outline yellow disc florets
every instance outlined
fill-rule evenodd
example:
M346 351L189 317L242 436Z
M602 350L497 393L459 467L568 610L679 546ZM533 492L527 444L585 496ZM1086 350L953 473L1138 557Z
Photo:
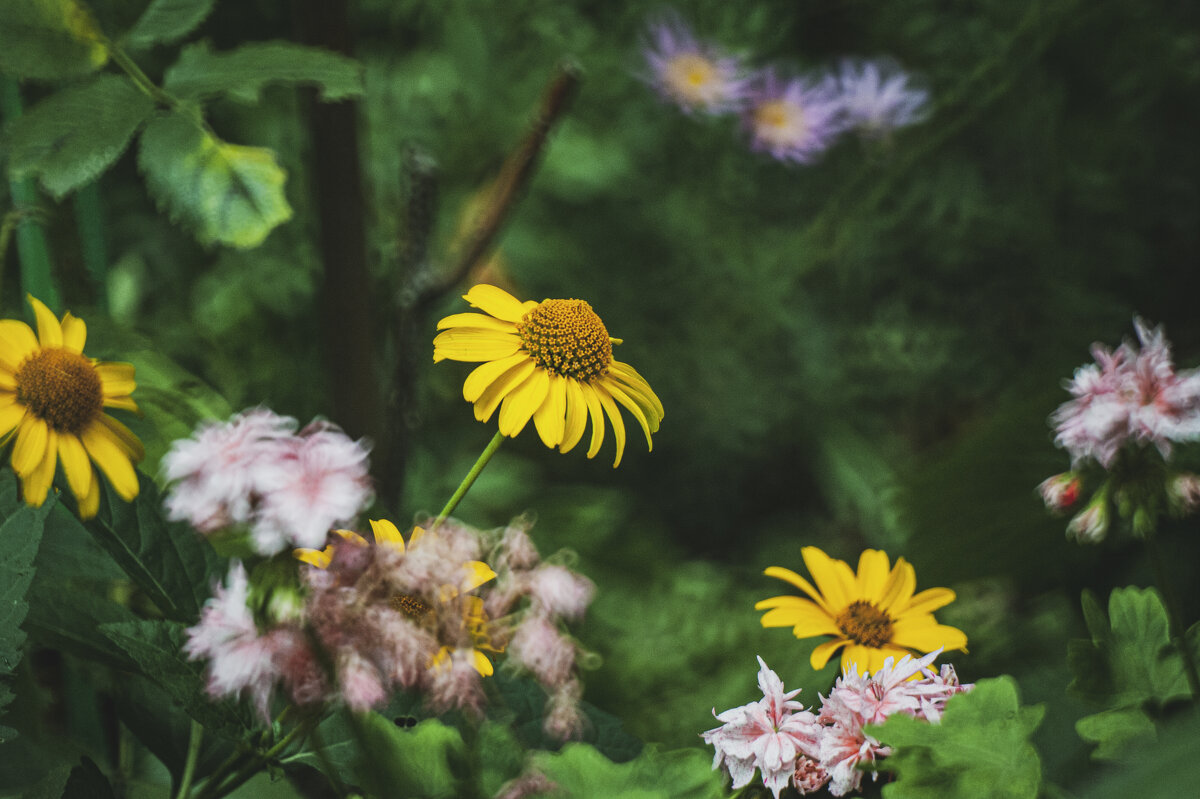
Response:
M665 79L670 88L684 99L695 102L702 102L708 99L712 85L717 76L717 69L711 61L695 53L683 53L673 58L666 66Z
M15 376L17 399L35 415L45 421L56 431L79 435L102 413L103 394L100 376L90 360L80 354L59 348L46 348L35 352L20 365Z
M890 641L892 634L892 620L887 614L875 607L872 603L856 599L836 619L837 626L846 637L863 646L878 648Z
M553 299L544 301L525 315L516 326L524 347L541 367L557 375L587 381L604 375L612 361L612 342L605 326L586 301L574 299L563 300Z

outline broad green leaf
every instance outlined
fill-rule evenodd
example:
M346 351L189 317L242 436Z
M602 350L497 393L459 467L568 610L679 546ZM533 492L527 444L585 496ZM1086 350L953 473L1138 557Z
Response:
M51 579L43 580L40 574L30 591L30 610L26 622L26 630L37 642L116 669L129 670L136 665L126 652L104 635L101 629L101 625L137 621L136 616L125 606L97 593L86 586L64 581Z
M22 799L61 799L64 790L71 775L72 769L70 765L64 763L56 766L35 784L22 794Z
M179 706L213 733L238 738L250 727L246 710L227 701L216 702L210 699L205 691L201 665L186 658L182 651L185 636L183 625L164 621L138 620L140 621L101 625L101 632L124 650L137 665L139 672L160 687Z
M36 174L45 189L58 198L91 181L109 167L124 151L137 129L153 110L155 102L124 76L102 75L82 85L61 90L35 106L11 125L8 132L10 174L16 179Z
M1015 680L1004 677L979 681L972 691L954 696L947 704L941 722L933 724L901 714L892 715L883 724L867 728L884 744L894 747L893 754L880 762L880 768L897 774L896 779L883 787L884 799L925 799L933 795L943 799L1034 799L1038 794L1041 778L1040 760L1029 739L1044 715L1043 707L1020 707Z
M363 786L374 796L398 796L425 799L460 796L458 774L462 772L461 763L464 753L463 741L459 731L431 718L409 729L401 729L391 720L376 713L368 713L355 720L361 729L363 748L360 771Z
M42 536L45 518L54 500L50 499L40 508L23 508L12 514L0 527L0 678L10 676L21 658L26 634L21 628L29 608L25 594L35 574L34 563ZM0 715L11 702L14 696L6 683L0 682ZM11 739L16 733L0 726L0 742Z
M1200 708L1193 707L1186 714L1163 724L1156 739L1142 738L1132 750L1119 769L1099 769L1089 785L1079 787L1075 795L1081 799L1128 799L1135 796L1144 799L1180 799L1196 796L1196 777L1195 772L1197 743L1200 739Z
M479 764L479 793L484 796L496 796L505 783L519 776L524 764L525 751L513 733L508 727L486 720L479 728L475 741L476 750L473 754L473 760Z
M131 674L125 675L113 685L113 696L117 712L123 724L165 765L176 779L181 775L185 764L193 719L171 701L170 696L148 679ZM201 749L196 765L195 776L199 780L213 771L233 752L233 744L225 738L207 732L203 736Z
M1120 760L1129 759L1133 750L1133 744L1148 740L1153 741L1156 737L1156 729L1153 722L1141 708L1131 707L1106 711L1081 718L1076 723L1076 731L1083 740L1098 745L1091 755L1094 760Z
M153 482L139 472L139 495L132 503L123 501L107 483L103 484L101 505L97 516L85 524L96 540L168 619L189 623L196 622L202 606L222 572L221 562L211 545L185 524L164 520L161 499Z
M532 759L533 767L544 774L568 796L591 797L598 796L626 799L716 799L725 795L722 778L719 772L712 770L711 754L698 748L659 753L654 747L647 746L639 757L626 763L613 763L588 744L573 743L566 746L558 753L538 752ZM553 791L545 797L561 795Z
M216 0L153 0L126 35L125 40L131 48L142 48L157 44L169 44L187 35L203 22L212 11Z
M88 74L107 62L108 54L103 42L103 35L86 6L76 0L0 0L0 72L8 72L23 78L56 79Z
M176 112L151 120L140 139L139 165L146 177L148 186L157 203L167 210L172 219L190 228L200 242L206 244L218 243L239 248L252 248L261 243L273 228L291 218L292 212L284 193L286 175L269 149L230 144L220 140L202 126L197 118L186 112Z
M60 799L115 799L115 795L108 780L93 761L86 756L81 759L80 764L72 769Z
M247 44L228 52L218 53L211 51L205 42L185 48L176 63L164 75L164 87L174 95L189 100L225 95L244 103L256 103L265 86L276 83L316 85L323 100L334 101L362 95L363 89L361 67L355 60L331 51L283 42L273 41Z
M1107 618L1094 597L1085 590L1082 601L1091 641L1071 641L1068 650L1068 661L1075 678L1068 688L1110 708L1135 707L1151 699L1161 704L1190 696L1182 658L1170 640L1167 613L1156 590L1128 587L1115 589L1110 594Z

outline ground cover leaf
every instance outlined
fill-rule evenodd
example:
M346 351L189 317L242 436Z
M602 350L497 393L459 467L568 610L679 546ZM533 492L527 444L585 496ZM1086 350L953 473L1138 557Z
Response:
M980 680L972 691L954 696L947 704L941 722L932 724L901 714L894 714L882 724L869 728L882 743L895 747L894 753L881 762L881 768L896 773L896 779L883 787L884 799L914 799L936 796L946 799L1035 799L1042 781L1040 759L1028 740L1043 718L1044 707L1020 707L1016 682L1010 677Z
M34 174L49 193L57 199L89 182L105 171L124 151L137 130L154 109L154 101L125 76L102 75L83 84L60 90L38 104L12 123L7 132L9 151L9 173L17 180Z
M23 508L10 515L0 526L0 677L10 677L20 660L27 633L21 628L29 609L26 594L35 574L34 562L43 533L44 520L54 502L51 498L40 508ZM0 682L0 715L15 697L6 682ZM0 742L12 739L16 732L0 725Z
M600 796L627 799L700 799L723 797L725 793L720 773L712 769L711 755L699 749L690 749L661 752L649 746L635 759L625 763L614 763L589 744L574 743L566 746L558 753L539 752L532 759L533 767L547 776L558 787L546 797L559 795L558 790L569 796Z
M368 713L358 718L361 729L363 749L359 765L363 787L376 796L398 796L425 799L460 796L458 786L465 746L459 731L432 718L407 729L401 729L391 720L376 713Z
M174 220L188 227L202 244L218 243L239 248L251 248L260 244L275 227L291 218L292 210L284 194L286 175L269 149L230 144L217 138L190 113L178 111L155 119L147 125L140 141L138 161L152 195Z
M272 83L316 85L323 100L334 101L362 95L363 89L361 66L352 59L332 51L283 42L270 41L246 44L229 52L213 52L206 42L184 48L178 60L164 75L164 88L178 97L194 100L223 95L245 103L257 103L264 87Z
M107 60L107 50L101 43L101 32L87 8L76 0L0 0L0 72L8 72L24 78L57 79L87 74L102 66Z
M129 46L137 48L147 47L156 44L168 44L182 38L191 32L207 18L214 6L216 0L153 0L126 35L125 40Z

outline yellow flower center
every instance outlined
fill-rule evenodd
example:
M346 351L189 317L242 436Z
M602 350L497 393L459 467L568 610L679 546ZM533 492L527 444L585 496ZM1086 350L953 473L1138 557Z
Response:
M605 374L612 361L612 343L605 325L586 301L573 299L563 300L553 299L544 301L525 315L516 327L524 347L541 367L557 375L588 381Z
M401 594L392 596L389 603L392 609L404 614L415 621L422 622L434 609L418 597L408 594Z
M870 603L862 600L855 600L836 619L837 626L846 637L861 645L877 649L890 641L892 633L892 621L890 617Z
M758 128L781 129L791 125L799 126L802 122L802 114L794 104L781 100L774 100L762 103L754 111L755 126Z
M44 348L28 357L18 368L15 377L18 401L57 431L79 435L101 414L103 405L103 394L100 376L89 359L80 354L59 348Z
M675 92L687 99L694 100L703 100L705 96L702 90L713 82L716 76L716 69L709 60L696 54L689 53L675 56L666 67L666 81Z

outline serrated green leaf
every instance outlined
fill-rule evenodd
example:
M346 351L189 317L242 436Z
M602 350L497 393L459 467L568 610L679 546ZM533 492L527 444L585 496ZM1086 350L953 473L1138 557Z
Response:
M232 51L220 53L212 52L206 42L184 48L177 62L164 75L164 87L176 96L191 100L223 95L244 103L257 103L263 89L272 83L316 85L323 100L332 101L359 96L363 93L362 69L356 61L332 51L283 42L272 41L244 45Z
M259 245L275 227L291 218L292 212L284 193L286 174L269 149L229 144L213 136L189 113L177 112L151 120L141 137L138 160L152 195L174 220L187 226L202 244L218 243L240 248L251 248Z
M187 35L203 22L212 11L216 0L153 0L126 35L125 40L130 47L139 48L148 47L155 44L169 44Z
M884 799L924 799L932 795L944 799L1034 799L1038 794L1041 778L1040 760L1029 739L1044 715L1043 707L1020 707L1015 680L1005 676L979 681L972 691L956 695L947 704L940 723L933 724L901 714L894 714L882 724L867 728L882 744L894 746L893 754L879 763L881 768L895 773L897 778L883 787Z
M1179 799L1196 795L1195 781L1196 744L1200 737L1200 708L1193 707L1185 716L1164 723L1156 739L1142 739L1119 769L1099 769L1089 785L1082 786L1076 795L1083 799L1127 799L1132 796L1146 799Z
M61 90L40 103L12 123L8 130L9 170L15 180L34 174L48 192L59 198L91 181L109 167L123 152L138 128L153 110L155 102L125 77L116 75L102 75L82 85Z
M70 777L72 769L67 763L56 766L35 784L22 794L22 799L61 799L63 792Z
M139 495L132 503L123 501L105 481L102 487L102 502L97 516L85 524L96 540L168 619L191 623L197 619L202 605L210 595L211 588L222 575L223 564L209 543L185 524L167 521L163 516L161 499L155 484L139 471Z
M1156 729L1153 722L1141 708L1120 708L1084 717L1078 720L1075 725L1077 733L1084 740L1098 745L1091 755L1094 760L1120 760L1129 758L1133 749L1132 744L1148 740L1153 741L1156 737Z
M102 33L86 7L75 0L0 0L0 72L8 72L23 78L58 79L90 73L106 63L109 54L102 42Z
M363 748L359 770L364 787L374 796L399 796L426 799L460 796L458 775L465 748L459 731L431 718L409 729L399 729L393 721L376 713L368 713L356 720L361 728Z
M537 753L533 758L533 767L547 776L558 787L546 797L560 795L559 790L569 796L599 796L628 799L701 799L725 796L722 777L712 769L711 755L699 749L688 749L661 753L649 745L635 760L620 764L610 761L594 748L586 744L574 743L566 746L558 753Z
M100 632L122 648L138 667L138 671L164 690L166 694L192 717L214 733L237 739L251 726L244 709L227 701L217 702L209 699L205 691L201 665L186 658L182 651L185 636L183 625L165 621L138 620L138 621L101 625Z
M34 564L43 532L44 519L54 502L51 498L40 508L24 508L12 514L0 527L0 677L9 677L20 660L26 634L21 628L29 609L26 594L35 574ZM13 694L6 684L0 682L0 715L13 699ZM5 740L12 738L12 732L6 729L0 736Z

